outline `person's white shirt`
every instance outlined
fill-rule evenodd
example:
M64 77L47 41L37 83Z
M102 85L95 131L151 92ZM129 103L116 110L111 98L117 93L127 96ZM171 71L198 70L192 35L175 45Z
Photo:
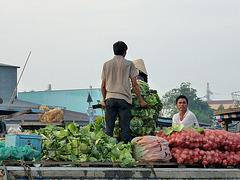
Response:
M184 124L185 125L185 129L191 126L195 123L195 126L193 127L198 128L200 127L196 117L188 108L186 112L184 115L184 119L181 121L180 117L180 113L175 114L172 119L173 122L178 125L180 124Z

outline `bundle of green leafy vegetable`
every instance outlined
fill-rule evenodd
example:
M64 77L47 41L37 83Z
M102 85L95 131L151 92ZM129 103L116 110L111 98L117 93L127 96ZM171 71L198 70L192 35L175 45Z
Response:
M66 128L49 125L36 131L36 133L43 136L42 149L42 159L45 160L49 159L57 161L87 162L119 162L121 167L127 167L131 163L136 162L132 155L132 143L125 144L122 142L118 143L116 138L107 136L103 131L103 117L97 117L95 122L86 126L82 127L74 123L67 123L65 127Z
M185 126L184 124L178 124L178 125L173 122L172 125L172 127L166 128L165 128L161 131L166 135L170 135L173 133L171 132L177 131L175 132L180 132L184 130ZM202 128L195 128L195 122L194 124L186 129L190 130L194 130L198 132L199 133L203 133L204 131L204 129Z
M139 83L140 91L144 101L148 102L148 106L149 107L145 108L140 107L139 101L133 89L132 90L132 101L133 99L131 110L131 114L132 118L130 124L131 136L134 137L148 135L153 135L156 127L156 123L158 118L159 113L161 110L163 105L158 95L156 90L150 89L148 83L145 82L141 80L137 80L138 85Z

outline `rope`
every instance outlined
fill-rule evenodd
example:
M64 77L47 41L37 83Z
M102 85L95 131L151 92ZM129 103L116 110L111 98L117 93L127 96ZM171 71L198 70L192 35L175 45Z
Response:
M149 166L150 166L151 171L152 171L155 178L157 179L157 176L155 171L154 170L153 165L148 162L145 163Z
M31 169L29 165L27 165L25 161L19 160L18 159L19 164L24 168L25 173L29 180L33 180L33 178L31 174Z

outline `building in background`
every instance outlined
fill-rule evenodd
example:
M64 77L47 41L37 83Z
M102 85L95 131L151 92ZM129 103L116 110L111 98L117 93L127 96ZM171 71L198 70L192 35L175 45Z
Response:
M23 98L17 98L17 93L18 95L17 88L15 94L12 99L11 104L10 101L12 96L15 89L17 85L17 69L20 67L0 63L0 98L4 101L0 105L0 107L5 108L15 108L24 110L29 109L38 109L43 104L47 105L51 109L58 107L62 108L64 115L64 122L70 122L74 121L81 125L87 125L89 121L89 118L86 112L88 104L86 101L87 100L88 90L81 91L81 93L74 91L58 91L58 93L51 91L51 86L48 86L48 90L45 95L45 91L37 93L38 92L25 93L21 93ZM23 115L16 116L6 120L7 124L17 124L20 122L29 122L40 121L39 114L21 114ZM92 93L95 94L94 91L93 89ZM87 95L84 95L86 91ZM68 109L65 107L70 107Z
M206 95L201 98L206 101L203 102L207 102L209 106L213 109L218 110L219 108L222 109L234 108L239 106L240 95L240 91L233 92L231 93L232 95L233 100L213 100L212 101L211 96L215 94L215 93L210 90L210 86L208 82L207 84L206 93Z
M52 107L60 107L60 108L76 112L85 113L86 113L89 106L89 104L87 101L88 94L89 92L91 96L93 101L91 104L92 105L101 103L102 99L103 99L102 95L101 90L100 88L91 88L87 89L66 90L48 90L44 91L26 92L19 92L18 95L18 99L21 100L33 103L42 104ZM100 109L96 109L95 115L102 116L104 112Z
M10 100L13 93L16 87L17 81L17 69L19 68L18 66L14 66L0 63L0 97L4 100Z
M209 106L213 109L217 110L221 104L222 106L223 104L224 109L233 108L234 108L234 100L213 100L209 101L204 101L207 102Z

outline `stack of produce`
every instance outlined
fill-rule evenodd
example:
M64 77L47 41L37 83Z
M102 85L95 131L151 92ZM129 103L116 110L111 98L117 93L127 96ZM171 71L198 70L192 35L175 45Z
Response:
M130 123L131 135L133 137L148 135L153 135L156 127L156 123L158 118L159 113L163 106L159 97L156 90L150 89L148 84L145 82L140 80L136 80L139 85L141 93L143 100L147 102L149 107L145 108L140 107L139 101L132 88L132 98L133 102L132 103L131 114L132 118Z
M200 163L204 165L213 164L221 164L225 166L230 165L236 165L240 163L240 137L239 133L231 133L224 130L216 130L206 129L202 134L196 131L201 131L190 127L189 129L185 129L177 132L169 128L165 128L164 130L157 133L157 136L167 139L171 148L171 152L174 160L182 164L189 164Z
M227 134L229 134L229 133L225 131L226 130L213 130L215 131L208 129L206 129L203 135L203 139L205 143L203 144L202 148L205 150L210 150L217 149L225 145L225 142L227 138ZM233 133L230 133L230 135L231 134Z
M49 125L44 128L35 131L38 135L42 135L43 139L42 144L42 160L66 161L79 162L120 162L121 167L126 167L135 161L132 155L132 148L131 143L125 144L122 142L118 143L116 138L110 137L106 135L103 131L103 117L98 117L95 122L86 126L82 127L74 123L67 123L65 127L66 128Z
M152 162L161 161L165 162L170 160L172 158L169 147L168 145L169 145L168 141L160 137L154 136L144 136L140 137L136 137L130 142L134 143L135 141L134 156L137 161L144 162Z
M173 147L172 149L171 147L171 151L173 158L173 160L175 160L180 164L190 164L198 163L202 161L203 156L205 153L204 151L199 149L200 148L195 148L193 149L177 147Z
M170 128L166 128L161 131L159 131L157 135L167 140L168 140L169 144L170 147L197 148L201 147L203 144L203 138L201 134L204 131L203 128L201 128L195 129L194 126L189 127L188 129L184 129L185 126L183 124L177 125L174 123L172 123L172 127Z
M237 152L232 151L228 152L230 151L224 151L226 152L222 152L222 163L224 166L231 165L236 165L240 163L240 151L235 151Z
M226 136L225 143L223 147L224 150L229 151L240 151L240 133L231 133L227 132L226 134L225 132Z
M161 137L162 137L169 141L170 147L181 147L194 148L198 148L202 146L203 142L203 136L202 138L201 134L194 130L183 130L180 132L174 132L170 135L172 136L165 135L161 130L158 135Z

